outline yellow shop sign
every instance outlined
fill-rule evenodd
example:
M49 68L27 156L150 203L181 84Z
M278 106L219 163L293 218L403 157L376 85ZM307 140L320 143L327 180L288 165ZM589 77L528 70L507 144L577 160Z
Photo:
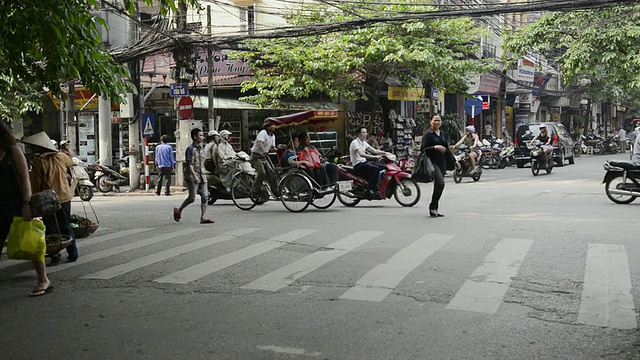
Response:
M418 101L419 99L424 97L424 88L414 88L398 87L388 86L388 100L395 100L414 101Z

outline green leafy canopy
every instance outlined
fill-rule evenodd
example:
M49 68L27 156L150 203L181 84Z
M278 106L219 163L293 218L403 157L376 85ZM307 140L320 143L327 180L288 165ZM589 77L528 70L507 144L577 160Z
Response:
M281 39L251 40L246 42L246 50L231 55L236 57L243 58L254 71L254 80L243 83L243 92L255 92L243 99L264 106L277 106L283 97L303 98L315 94L323 94L334 100L341 98L349 100L360 98L369 98L376 102L379 91L385 86L385 79L390 75L398 77L405 86L415 85L415 77L429 81L435 86L450 92L462 92L467 89L466 80L471 75L484 73L495 65L474 58L481 32L472 20L463 18L422 21L409 21L399 24L375 24L361 29L346 29L340 32L323 35ZM290 25L301 27L321 23L329 23L354 19L358 16L366 18L434 10L426 5L412 6L401 0L393 0L388 3L369 0L342 2L339 9L315 2L305 3L289 12L286 18Z
M505 33L504 49L510 56L521 57L532 52L537 52L557 63L567 84L577 85L589 83L583 90L590 96L601 100L618 101L629 103L637 103L640 98L640 5L616 6L604 9L575 11L567 13L549 13L537 21L513 33ZM581 81L588 78L589 82Z
M58 95L62 94L61 83L71 80L79 81L93 92L113 98L117 98L128 91L135 91L127 81L129 74L125 66L115 62L103 46L97 24L100 20L93 17L92 10L97 9L99 4L97 0L14 0L0 2L0 49L0 87L5 90L0 95L0 117L7 119L18 116L26 111L40 109L39 102L33 100L47 89ZM176 7L176 2L172 0L141 0L147 4L159 4L162 14ZM124 0L124 7L132 14L135 10L135 0ZM188 0L193 5L196 0Z

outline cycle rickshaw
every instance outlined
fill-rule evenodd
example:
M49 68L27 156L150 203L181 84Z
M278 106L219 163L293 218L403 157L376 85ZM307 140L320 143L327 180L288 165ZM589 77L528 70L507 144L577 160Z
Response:
M320 185L316 180L301 169L289 166L281 166L280 161L275 167L271 158L267 157L269 165L277 176L276 181L280 195L278 198L273 195L265 179L262 185L263 193L270 194L268 198L254 193L252 189L256 176L255 172L241 171L234 175L231 185L232 200L237 207L243 210L251 210L257 205L265 203L269 198L279 199L287 210L294 212L301 212L305 210L311 205L319 209L327 209L334 203L337 197L337 188ZM336 120L338 111L330 110L311 110L278 117L270 117L265 120L279 129L289 129L289 137L292 138L293 128L303 126Z

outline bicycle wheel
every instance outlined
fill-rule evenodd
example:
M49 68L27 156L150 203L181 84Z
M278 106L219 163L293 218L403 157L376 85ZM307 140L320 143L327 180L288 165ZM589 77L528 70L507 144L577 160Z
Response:
M238 172L233 178L231 184L231 191L232 199L234 203L239 209L244 210L250 210L256 206L256 202L251 197L251 190L256 176L246 173L242 172Z
M319 209L326 209L330 207L335 201L336 200L338 192L336 188L333 192L324 194L325 195L319 195L315 194L312 202L311 205Z
M308 180L304 176L297 173L292 173L285 176L281 181L279 185L280 198L282 203L286 209L292 212L302 212L310 205L313 199L313 195L311 186Z

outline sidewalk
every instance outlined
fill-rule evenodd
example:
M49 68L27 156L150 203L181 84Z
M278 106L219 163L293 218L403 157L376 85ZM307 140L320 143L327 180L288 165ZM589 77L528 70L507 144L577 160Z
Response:
M103 193L94 188L94 196L152 196L156 196L156 188L150 188L148 192L144 189L144 183L142 189L130 190L129 186L121 186L119 191L116 192L112 191L108 193ZM174 186L170 187L171 195L181 195L187 193L187 189L184 187ZM164 196L164 186L160 196Z

